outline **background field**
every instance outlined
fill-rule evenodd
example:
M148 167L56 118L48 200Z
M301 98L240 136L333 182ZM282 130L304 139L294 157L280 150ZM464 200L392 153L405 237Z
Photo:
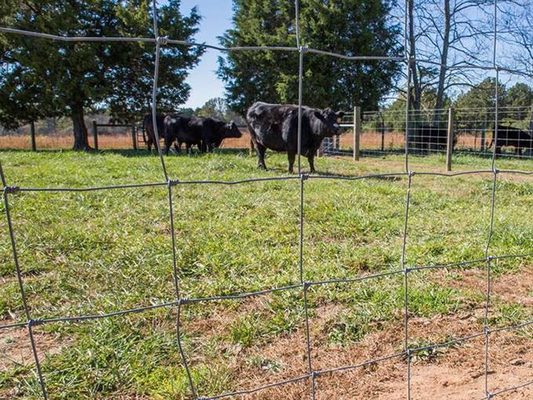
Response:
M174 301L167 187L75 193L18 193L9 197L29 307L34 318L103 313ZM192 298L251 291L299 283L299 180L248 183L234 186L206 185L178 185L173 188L178 266L182 296ZM49 324L34 328L48 390L52 399L103 398L191 398L176 342L175 307L93 321ZM303 303L301 288L240 300L187 304L182 311L182 341L200 395L206 396L241 388L249 388L306 374ZM400 263L407 180L402 177L351 181L311 179L305 182L304 280L345 278L398 269ZM319 286L309 289L310 324L314 367L322 370L399 352L403 344L403 292L401 275L356 283ZM493 174L449 177L414 175L406 263L411 266L458 262L483 258L488 232ZM485 302L485 262L476 262L464 267L412 273L409 304L411 345L417 346L446 341L481 331ZM81 187L164 180L157 156L121 151L96 153L5 151L0 156L8 184L24 187ZM468 342L415 353L413 368L413 398L478 399L484 395L484 342L482 337ZM492 255L530 253L533 248L533 177L501 173L498 180ZM397 359L349 372L322 376L317 379L318 399L404 399L406 363ZM206 156L167 156L170 177L182 180L231 180L284 175L287 156L268 154L269 172L256 169L256 159L243 151L226 150ZM533 258L502 259L495 263L490 327L520 324L533 318ZM491 335L491 391L531 380L533 368L533 328ZM26 329L0 329L0 398L39 398ZM0 254L0 324L25 322L2 203ZM348 176L403 170L402 156L390 156L353 163L345 158L321 158L316 161L318 172ZM303 398L309 391L307 382L259 392L250 398ZM411 158L412 171L444 171L444 156ZM455 171L490 167L490 160L459 155L455 160ZM533 170L531 160L501 160L497 168ZM499 398L530 398L533 391L529 389Z

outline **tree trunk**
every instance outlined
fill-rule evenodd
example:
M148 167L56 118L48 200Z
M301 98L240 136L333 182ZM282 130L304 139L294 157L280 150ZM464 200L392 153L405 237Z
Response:
M437 125L440 118L441 110L444 105L444 89L447 70L447 64L450 41L451 18L450 5L450 0L444 0L444 10L445 22L443 38L441 59L440 64L439 78L437 92L435 108L436 110L433 119L434 125Z
M413 110L417 111L421 109L421 80L419 79L417 67L416 62L408 64L410 65L413 87L412 89L411 106ZM414 0L410 0L408 3L409 32L408 40L409 42L409 53L410 57L416 60L416 41L414 33ZM411 96L411 93L407 94Z
M73 150L78 151L87 151L91 150L88 141L88 132L85 124L83 106L79 104L71 106L71 116L73 124L74 136L74 143Z

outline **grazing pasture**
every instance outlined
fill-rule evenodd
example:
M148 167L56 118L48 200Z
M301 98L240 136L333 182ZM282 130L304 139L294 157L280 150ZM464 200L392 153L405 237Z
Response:
M33 319L100 314L175 301L167 186L87 192L20 192L8 195L28 304ZM173 187L176 250L181 296L192 299L288 286L299 283L299 232L300 180L264 181L227 186L214 184L178 184ZM50 399L144 399L191 398L176 339L176 305L102 319L34 325L33 329ZM253 388L307 373L303 296L300 288L239 299L184 304L181 308L181 339L199 396L210 396L233 390ZM400 269L407 177L348 180L305 180L303 268L305 281L353 278ZM427 269L410 273L409 323L410 344L421 349L413 353L412 398L480 399L484 394L484 337L424 350L424 346L482 332L485 307L485 260L438 270ZM311 348L315 370L325 370L402 352L404 312L403 275L393 275L371 280L311 286L308 291ZM412 267L483 259L488 236L493 174L446 177L413 175L405 262ZM80 187L163 181L158 156L124 151L97 153L3 151L0 156L8 184L23 187ZM489 252L492 256L533 252L533 176L502 173L498 174L494 229ZM373 366L317 376L317 399L404 399L406 363L398 357ZM533 316L533 257L511 258L493 260L492 302L489 319L491 329L531 321ZM253 177L274 177L286 174L286 154L268 154L269 171L257 170L255 155L224 149L210 155L165 157L171 179L233 181ZM0 329L0 398L38 399L40 394L26 328ZM531 380L533 331L530 326L514 331L491 334L491 392ZM25 321L2 202L0 206L0 325ZM315 165L319 173L346 177L403 170L403 157L394 155L354 163L345 158L318 158ZM308 381L301 381L249 395L258 399L299 399L308 395ZM410 158L411 171L444 171L444 155ZM454 160L454 171L489 168L491 160L459 155ZM533 170L530 160L497 160L498 169ZM531 386L519 394L533 396ZM511 393L498 398L513 398Z

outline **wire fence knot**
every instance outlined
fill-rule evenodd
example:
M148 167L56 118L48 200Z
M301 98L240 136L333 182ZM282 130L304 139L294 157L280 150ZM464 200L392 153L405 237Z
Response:
M160 45L160 46L164 46L168 44L168 42L169 38L166 36L158 36L156 39L156 43Z
M20 191L21 190L20 187L16 186L7 186L4 188L4 192L7 194L14 194Z
M170 179L167 181L167 185L170 187L177 186L179 184L179 180L172 180Z
M309 47L307 46L299 46L299 50L301 53L305 53L309 51Z
M40 325L44 323L43 319L31 319L29 320L28 321L28 326L31 327Z
M300 177L301 180L304 181L309 179L309 174L301 174Z

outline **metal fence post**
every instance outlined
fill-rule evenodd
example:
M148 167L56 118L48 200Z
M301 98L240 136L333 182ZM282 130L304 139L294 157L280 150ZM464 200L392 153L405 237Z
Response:
M98 150L98 136L97 127L97 123L94 119L93 121L92 124L93 132L94 148L97 152Z
M30 124L30 128L31 144L31 149L32 151L36 151L36 139L35 124L33 120Z
M132 125L131 130L132 140L133 150L136 151L138 150L137 141L137 137L136 126L134 125Z
M453 108L450 107L448 110L448 119L447 136L447 140L446 163L446 167L447 171L452 171L452 158L454 142L454 115Z
M358 161L360 157L360 145L361 123L361 108L357 106L354 109L353 132L354 130L354 139L353 160Z

